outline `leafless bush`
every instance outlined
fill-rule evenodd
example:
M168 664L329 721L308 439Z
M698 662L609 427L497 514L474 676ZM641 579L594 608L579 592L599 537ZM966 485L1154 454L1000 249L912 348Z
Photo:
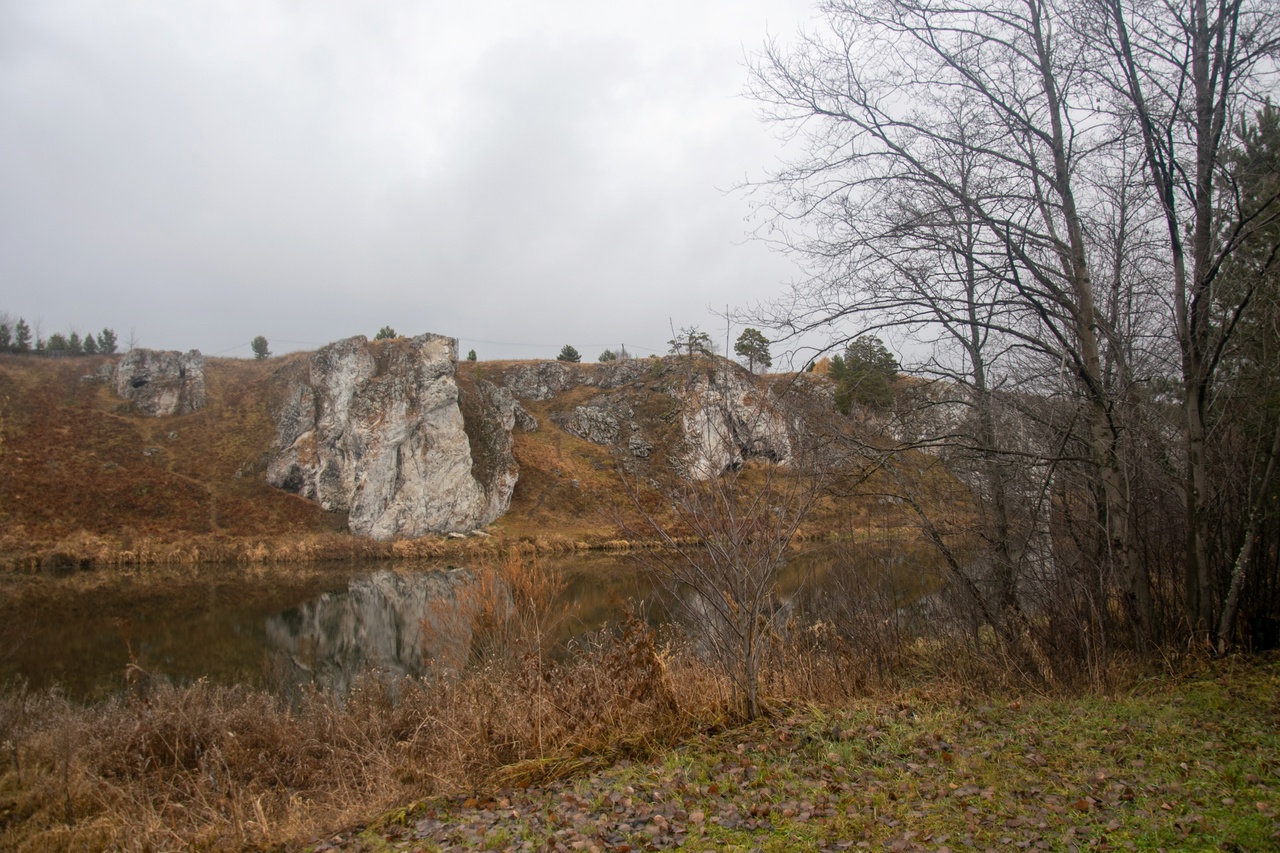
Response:
M641 554L643 563L682 610L694 636L703 644L716 669L727 678L731 691L731 702L746 719L754 719L761 711L761 673L785 615L777 582L792 542L820 490L820 479L800 470L766 463L748 464L702 480L681 480L663 490L662 496L669 505L683 536L647 510L641 484L631 483L634 502L649 526L639 537L660 543Z

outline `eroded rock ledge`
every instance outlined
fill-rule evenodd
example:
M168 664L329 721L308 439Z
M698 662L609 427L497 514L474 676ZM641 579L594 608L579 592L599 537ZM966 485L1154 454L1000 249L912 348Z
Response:
M551 361L514 363L500 369L497 380L519 399L544 401L581 386L601 390L591 401L561 413L555 420L566 431L595 444L618 447L637 459L648 459L655 443L651 434L655 425L638 417L626 393L604 393L644 385L648 391L665 395L672 400L671 418L678 418L682 433L682 453L670 461L686 476L697 479L715 476L754 458L786 463L793 455L792 426L775 396L759 379L737 364L721 358L690 358L676 357L625 360L600 364L577 364Z

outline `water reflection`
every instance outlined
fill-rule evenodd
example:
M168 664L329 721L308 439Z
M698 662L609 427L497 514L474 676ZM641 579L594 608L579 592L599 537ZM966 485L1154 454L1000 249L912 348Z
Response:
M265 625L269 663L278 687L290 692L311 683L323 690L344 695L349 692L357 675L374 669L391 677L423 675L428 662L464 662L470 643L470 622L465 595L460 600L459 591L472 581L472 573L461 569L404 574L385 569L349 581L345 591L324 593L317 598L268 618Z

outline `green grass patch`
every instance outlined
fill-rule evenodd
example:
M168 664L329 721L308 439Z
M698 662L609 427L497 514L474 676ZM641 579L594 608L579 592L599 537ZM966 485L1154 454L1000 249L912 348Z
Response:
M542 849L562 844L569 849L799 850L1272 850L1280 848L1280 658L1217 663L1190 677L1148 679L1118 695L1058 698L981 695L941 702L918 690L837 707L797 706L744 728L698 737L644 764L628 765L538 789L499 794L501 818L495 821L493 807L437 804L418 829L408 820L404 839L440 848L475 836L474 821L483 813L486 831Z

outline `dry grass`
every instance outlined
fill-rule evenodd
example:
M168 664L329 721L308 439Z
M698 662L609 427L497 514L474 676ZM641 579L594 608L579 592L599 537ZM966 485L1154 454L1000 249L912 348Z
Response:
M676 635L664 641L635 621L572 644L560 664L536 653L556 618L557 581L533 562L509 555L477 577L470 619L471 661L429 680L388 683L368 674L344 701L311 692L292 705L268 692L198 683L184 688L138 680L129 694L86 709L54 693L35 695L11 688L0 699L0 848L20 850L137 850L261 848L303 842L429 797L531 784L658 752L698 731L716 730L731 718L731 686L704 664L692 645ZM885 636L874 652L843 637L828 623L789 626L763 672L766 707L777 709L799 703L838 704L867 695L928 695L934 702L974 695L979 690L1018 694L1052 689L1031 675L948 642ZM1116 659L1097 690L1114 690L1134 681L1142 662ZM508 591L497 582L505 577L516 584Z
M438 630L464 629L471 639L469 660L438 661L434 678L391 683L370 672L343 699L309 692L292 704L266 691L198 683L184 688L155 682L131 666L129 694L89 707L78 706L55 692L34 695L14 687L0 697L0 848L24 850L239 849L297 842L429 795L546 779L674 742L717 713L700 668L672 662L679 656L657 646L653 631L636 621L575 643L559 664L546 655L559 618L560 581L537 561L512 552L476 573L462 607L467 625L433 625Z
M694 694L677 699L649 632L634 626L581 647L570 662L553 668L522 661L491 662L454 679L389 685L370 675L343 702L313 693L293 707L266 692L198 684L183 688L161 685L86 709L53 694L30 696L19 690L7 692L0 710L5 737L4 773L0 780L0 847L17 850L243 848L303 840L422 797L553 776L622 754L641 752L688 732L693 717L681 714L702 704Z

